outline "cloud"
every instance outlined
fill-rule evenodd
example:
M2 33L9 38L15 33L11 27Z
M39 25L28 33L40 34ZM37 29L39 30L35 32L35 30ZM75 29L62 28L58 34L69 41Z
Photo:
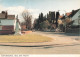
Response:
M17 6L15 7L9 7L6 9L9 13L10 14L18 14L25 10L25 7L21 6Z
M6 8L1 5L0 6L0 12Z
M10 14L13 15L14 14L16 16L18 14L20 20L22 21L22 17L21 14L26 8L23 6L19 6L7 7L0 5L0 12L3 11L7 11L9 15ZM36 12L39 12L39 9L27 9L32 15L33 16L33 20L38 17L38 14L40 14Z
M5 7L0 5L0 13L2 11L6 11L10 14L16 14L14 15L19 14L24 10L25 10L25 7L21 6L11 7Z

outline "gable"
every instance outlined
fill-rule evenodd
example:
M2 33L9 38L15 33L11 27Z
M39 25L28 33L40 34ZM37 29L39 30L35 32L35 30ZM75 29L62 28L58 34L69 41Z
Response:
M72 10L71 14L67 17L71 17L72 18L80 9L76 9L78 10Z
M80 10L70 19L74 20L73 26L74 25L79 25L80 14Z
M80 10L71 18L72 20L79 19L80 17L79 18L80 15Z

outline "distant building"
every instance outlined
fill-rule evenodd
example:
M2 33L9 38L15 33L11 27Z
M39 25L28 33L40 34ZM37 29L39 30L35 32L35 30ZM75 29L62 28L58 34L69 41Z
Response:
M71 10L73 11L65 14L66 15L59 16L59 19L63 21L64 20L67 18L69 18L73 21L74 21L73 25L79 25L80 21L79 22L80 18L80 9L76 9L78 10Z
M27 25L23 24L21 26L21 31L25 31L26 30L26 26Z
M68 29L66 28L67 33L68 32L78 32L79 34L80 28L79 29L80 23L80 9L76 9L78 10L72 10L72 12L67 13L64 15L63 16L59 16L59 23L65 26L67 25L63 24L64 21L65 23L65 20L68 24L70 19L72 21L74 22L71 24L71 28ZM69 20L68 20L68 19L69 19ZM66 21L66 20L67 20L67 21Z
M8 15L7 11L2 11L0 14L0 34L11 34L15 33L16 29L16 23L17 25L17 22L20 29L19 20L15 18L15 15Z
M71 13L68 17L73 21L74 19L74 21L73 25L76 25L74 26L79 25L80 21L79 23L80 19L80 9L76 9L78 10L73 10Z

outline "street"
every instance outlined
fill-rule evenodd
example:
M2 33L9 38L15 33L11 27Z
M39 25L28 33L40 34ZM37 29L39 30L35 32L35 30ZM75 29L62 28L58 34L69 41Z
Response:
M57 46L43 47L20 47L6 46L0 46L0 54L80 54L80 45L70 45L72 46L68 45L70 46L66 45L68 46Z
M0 45L0 54L80 54L80 44L68 44L70 45L66 44L68 45L56 45L50 46L36 47L25 47L11 46L4 46ZM64 33L60 34L60 33L46 32L33 32L39 34L40 34L44 35L42 34L50 36L51 34L51 38L53 36L54 37L55 35L55 37L59 36L60 38L63 37L64 39L67 38L67 37L72 39L79 38L79 36L74 35L76 36L71 35L73 36L69 35L64 35ZM53 33L53 34L52 35L52 33Z

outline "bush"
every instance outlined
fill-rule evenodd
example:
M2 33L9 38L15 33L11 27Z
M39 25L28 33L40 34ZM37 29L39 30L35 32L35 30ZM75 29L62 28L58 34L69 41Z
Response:
M40 25L41 30L45 30L46 29L47 30L50 25L50 24L48 20L41 22Z

